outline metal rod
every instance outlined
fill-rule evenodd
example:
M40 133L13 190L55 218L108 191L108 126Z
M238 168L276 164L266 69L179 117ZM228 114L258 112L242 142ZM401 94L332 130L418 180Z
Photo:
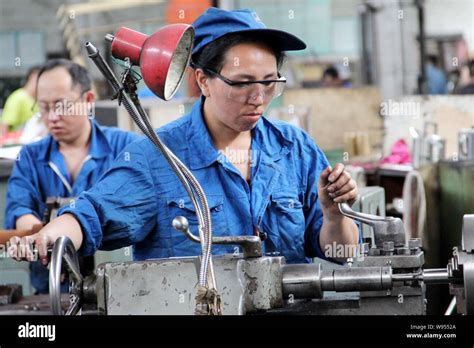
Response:
M450 281L448 272L446 268L444 269L424 269L421 275L421 280L426 283L429 284L442 284L449 283Z

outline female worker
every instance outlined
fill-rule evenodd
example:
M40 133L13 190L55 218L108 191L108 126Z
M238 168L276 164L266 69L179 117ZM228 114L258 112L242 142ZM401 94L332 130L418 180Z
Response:
M191 113L157 130L158 135L193 173L202 186L208 198L214 236L243 235L258 235L262 238L265 252L279 253L290 263L310 262L312 257L331 257L329 246L356 246L359 240L358 228L354 222L340 214L336 203L354 201L357 195L357 186L341 163L331 169L323 152L305 132L288 124L272 121L263 116L268 104L282 93L286 81L279 72L286 50L303 50L306 46L300 39L283 31L267 29L255 12L247 10L228 11L210 8L194 22L196 37L192 57L192 66L202 97L195 104ZM202 247L171 227L175 216L184 216L189 220L191 231L197 235L197 222L192 204L185 190L165 159L147 138L142 138L128 146L112 167L93 188L83 193L75 204L60 211L59 217L28 239L12 238L11 256L20 258L16 245L35 241L42 259L46 263L45 248L62 235L68 235L79 252L84 255L92 254L99 248L110 250L134 244L134 260L180 256L199 255ZM213 245L213 254L235 253L234 246Z

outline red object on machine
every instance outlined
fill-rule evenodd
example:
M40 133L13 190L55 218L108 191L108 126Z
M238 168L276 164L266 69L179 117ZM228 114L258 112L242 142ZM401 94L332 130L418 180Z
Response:
M112 55L119 59L125 60L128 58L131 64L140 66L142 75L146 84L156 95L165 100L169 100L175 93L183 76L185 69L189 62L190 55L194 39L194 30L191 25L183 24L174 24L166 26L149 36L142 33L122 26L115 35L112 42Z

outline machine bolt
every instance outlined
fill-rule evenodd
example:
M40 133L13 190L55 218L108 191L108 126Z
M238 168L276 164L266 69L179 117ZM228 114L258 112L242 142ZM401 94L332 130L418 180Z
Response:
M421 239L419 238L411 238L408 243L408 246L410 250L411 254L416 254L421 247Z
M363 243L362 245L361 243L361 247L360 254L366 256L370 253L369 252L370 247L369 243Z
M387 242L383 242L383 255L393 255L394 251L394 243L393 241L389 241Z

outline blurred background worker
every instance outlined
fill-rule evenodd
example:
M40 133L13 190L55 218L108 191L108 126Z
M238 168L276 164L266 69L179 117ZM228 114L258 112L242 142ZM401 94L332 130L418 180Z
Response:
M345 88L350 87L352 86L350 82L349 78L345 78L343 79L340 72L337 67L333 66L329 66L324 70L322 82L322 87L330 88L347 87ZM344 77L349 77L350 76L346 76ZM348 75L347 72L346 75Z
M342 81L339 76L339 74L336 68L332 66L331 66L327 68L326 69L323 74L323 87L327 87L331 88L338 87L342 87Z
M428 60L426 66L426 71L428 90L429 94L447 94L447 81L444 72L439 68L438 63L438 59L436 55L429 55Z
M458 94L474 94L474 59L469 61L467 68L468 68L468 73L467 82L464 86L459 89Z
M37 102L42 120L49 131L50 135L35 143L23 147L8 182L5 217L5 227L9 229L30 230L36 225L48 222L48 217L45 222L43 217L47 208L47 199L55 197L70 198L64 201L69 203L83 191L89 189L109 167L112 161L126 145L137 138L135 134L109 127L100 127L95 121L93 111L94 94L91 90L91 81L87 71L84 67L65 59L55 59L47 62L38 73L37 94ZM32 284L37 293L48 293L48 271L39 261L30 265ZM89 268L91 260L86 260L86 268ZM63 290L67 290L66 282Z
M2 117L1 119L3 131L15 131L21 129L32 116L38 112L38 108L35 104L36 86L38 73L40 69L39 65L30 68L26 76L26 81L24 85L10 94L5 103Z

